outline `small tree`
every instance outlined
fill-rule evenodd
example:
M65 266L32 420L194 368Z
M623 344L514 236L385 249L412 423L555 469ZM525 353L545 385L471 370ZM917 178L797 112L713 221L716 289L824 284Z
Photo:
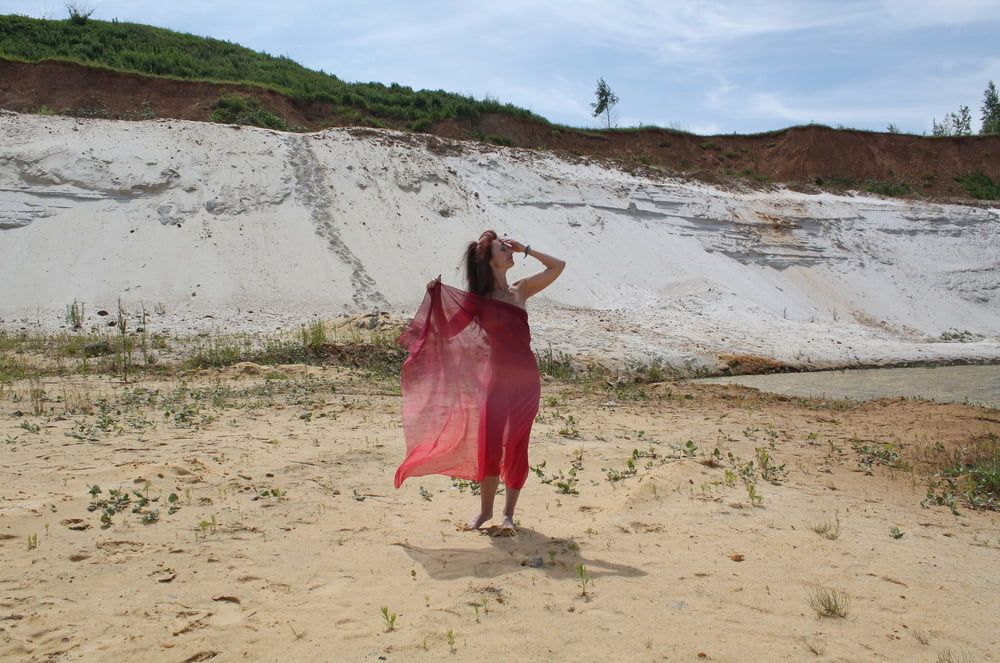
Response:
M887 131L888 133L897 134L901 133L901 132L898 126L893 123L889 123L887 127Z
M992 134L1000 134L1000 97L992 80L990 80L984 94L984 98L981 110L981 115L982 125L979 133L983 135Z
M967 136L972 134L971 123L971 113L969 107L964 105L959 107L958 113L946 113L940 124L932 119L932 134L935 136Z
M600 78L595 93L596 101L590 104L593 109L593 116L598 118L602 113L606 115L608 129L611 129L611 108L618 103L619 99L612 91L603 78Z
M971 123L971 114L968 106L963 105L959 107L959 113L953 116L954 135L963 136L970 135L972 134Z
M77 25L81 25L86 23L90 16L94 13L95 9L77 0L70 0L64 4L70 20Z
M934 119L932 119L932 136L947 136L952 135L952 125L950 118L952 114L947 113L940 124Z

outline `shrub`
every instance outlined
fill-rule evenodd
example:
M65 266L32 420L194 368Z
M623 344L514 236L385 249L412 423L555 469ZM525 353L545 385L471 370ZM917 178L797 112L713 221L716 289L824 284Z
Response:
M973 198L988 200L1000 200L1000 184L995 183L987 176L981 172L971 172L965 175L956 177L955 180L960 183Z
M892 183L874 179L870 179L865 182L864 189L869 192L887 196L902 196L911 192L909 185L904 182Z
M218 98L214 104L209 119L214 122L255 126L286 131L290 131L291 127L285 120L271 111L258 99L254 97L245 97L234 94L224 94Z

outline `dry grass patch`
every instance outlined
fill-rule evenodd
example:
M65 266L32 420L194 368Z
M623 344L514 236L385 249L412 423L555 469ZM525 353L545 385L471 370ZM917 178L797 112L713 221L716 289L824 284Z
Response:
M820 617L845 618L850 615L850 598L845 590L816 585L809 590L809 605Z

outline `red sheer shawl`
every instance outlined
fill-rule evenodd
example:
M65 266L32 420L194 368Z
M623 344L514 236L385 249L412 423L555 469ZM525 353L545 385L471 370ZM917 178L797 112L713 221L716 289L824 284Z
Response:
M410 352L401 369L402 417L407 456L397 470L394 482L397 489L407 477L437 474L477 481L482 481L485 455L481 424L485 424L485 404L491 373L491 361L508 363L526 355L534 363L526 311L516 305L482 296L439 282L428 290L412 321L395 341Z

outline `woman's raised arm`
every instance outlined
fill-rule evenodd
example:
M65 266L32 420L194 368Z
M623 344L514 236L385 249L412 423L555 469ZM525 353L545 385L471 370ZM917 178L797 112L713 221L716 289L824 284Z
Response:
M545 265L546 269L521 280L525 299L536 294L552 283L561 273L567 262L531 248L529 255L536 258ZM525 246L514 240L503 240L516 250L523 251Z

